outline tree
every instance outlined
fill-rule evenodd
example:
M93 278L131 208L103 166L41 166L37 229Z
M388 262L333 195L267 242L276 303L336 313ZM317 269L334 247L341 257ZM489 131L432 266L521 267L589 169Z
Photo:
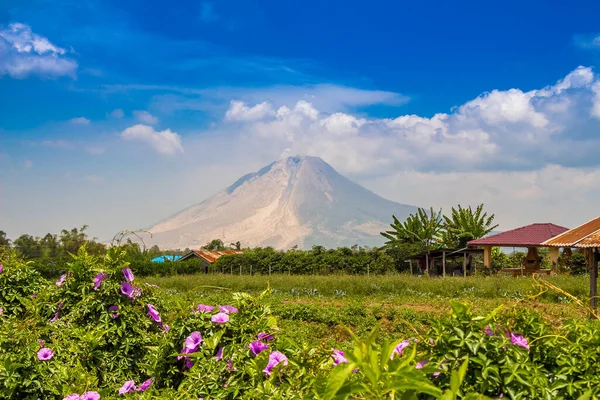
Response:
M238 241L234 243L232 243L234 242L230 243L230 246L237 250L241 250L241 243L242 242Z
M204 246L203 245L203 249L211 251L218 251L225 250L224 242L220 239L213 239Z
M0 246L10 247L11 246L11 242L10 239L8 239L5 232L4 231L0 231Z
M30 235L26 234L22 235L14 241L14 246L17 251L19 255L25 259L29 259L38 258L42 256L42 250L38 239Z
M443 232L440 236L440 240L448 247L455 248L463 248L467 246L467 242L483 237L495 229L498 225L493 225L494 214L488 216L487 212L483 212L483 204L481 204L474 210L470 207L464 208L460 205L456 208L453 207L450 216L444 216L444 228Z
M437 212L431 207L429 212L422 208L418 209L416 214L412 214L407 217L406 221L402 223L394 216L392 216L394 222L391 224L392 230L380 233L387 239L386 246L391 247L402 245L419 245L425 249L438 246L438 237L443 226L443 219L441 210Z
M86 243L87 239L87 235L85 231L88 227L88 225L83 225L80 229L74 228L70 230L62 229L60 236L60 241L62 245L64 250L72 254L77 254L77 252L82 245Z

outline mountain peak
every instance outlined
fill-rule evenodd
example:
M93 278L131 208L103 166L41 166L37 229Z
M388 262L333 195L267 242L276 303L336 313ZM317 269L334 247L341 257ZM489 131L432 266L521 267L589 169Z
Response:
M283 158L244 176L223 191L204 201L181 212L149 229L153 234L152 243L162 248L198 248L210 240L218 238L227 243L239 241L245 246L270 246L281 249L289 248L295 245L305 249L317 243L327 247L359 245L382 245L383 240L379 233L388 227L393 214L402 219L416 208L386 200L341 175L321 158L307 155L297 155Z

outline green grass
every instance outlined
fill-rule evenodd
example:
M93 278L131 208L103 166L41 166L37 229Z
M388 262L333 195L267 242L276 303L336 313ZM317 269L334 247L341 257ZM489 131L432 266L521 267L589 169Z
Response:
M572 302L564 294L553 291L542 291L532 278L486 277L467 277L429 278L404 275L384 276L352 276L346 275L312 276L285 275L257 276L220 274L212 275L199 274L178 276L145 278L148 282L159 285L174 302L184 303L188 308L198 303L221 304L229 302L234 292L246 292L256 294L270 287L272 292L267 301L286 333L296 339L314 343L319 342L332 347L343 346L349 338L343 326L349 327L360 335L367 334L377 322L382 325L381 338L402 338L424 333L432 322L448 314L450 298L471 302L477 312L488 312L500 305L533 308L550 320L558 323L567 319L586 317L586 311ZM546 279L551 283L584 300L589 290L589 277L554 276Z

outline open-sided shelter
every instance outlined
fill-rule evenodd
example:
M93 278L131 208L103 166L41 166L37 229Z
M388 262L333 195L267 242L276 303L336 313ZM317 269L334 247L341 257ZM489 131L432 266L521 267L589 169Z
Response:
M482 238L468 242L468 247L483 247L484 253L484 267L490 268L492 264L491 255L491 249L494 247L512 247L527 248L528 250L523 268L511 269L504 269L504 271L513 273L513 275L539 273L548 271L540 269L541 263L541 258L536 250L540 247L550 247L550 256L554 269L559 256L559 248L550 246L543 243L569 230L568 228L550 223L535 223L529 225Z

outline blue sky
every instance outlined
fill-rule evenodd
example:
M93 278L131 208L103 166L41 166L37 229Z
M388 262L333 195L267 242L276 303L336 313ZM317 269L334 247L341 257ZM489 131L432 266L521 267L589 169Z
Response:
M596 74L600 57L600 3L585 0L572 7L560 2L507 1L491 5L481 2L359 2L181 1L170 4L160 1L0 1L0 228L14 238L23 233L41 234L87 223L92 233L104 239L121 229L144 228L184 207L198 202L233 182L236 178L282 156L295 153L319 155L349 177L392 200L424 206L485 202L505 229L537 220L571 225L596 217L595 205L600 199L597 189L600 116L600 87Z

